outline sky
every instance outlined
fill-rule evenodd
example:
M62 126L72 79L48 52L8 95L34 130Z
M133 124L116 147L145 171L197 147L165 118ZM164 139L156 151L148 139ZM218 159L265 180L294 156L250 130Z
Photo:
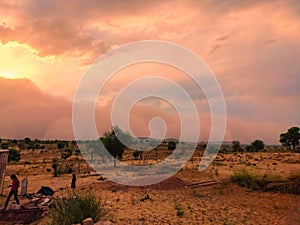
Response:
M26 137L42 139L74 139L72 124L72 106L75 93L80 81L91 64L98 58L124 44L144 40L158 40L172 42L190 50L200 57L215 75L222 89L226 104L227 124L224 141L238 140L242 143L250 143L259 138L267 144L278 144L279 135L292 126L300 126L300 2L296 0L259 1L255 0L244 1L190 0L143 1L127 0L98 1L94 0L55 1L49 0L32 1L28 0L1 0L0 6L0 137L20 139ZM208 140L211 128L211 118L209 106L203 94L183 72L170 66L153 63L142 63L124 68L115 74L99 95L95 112L97 127L100 135L111 127L110 117L112 105L117 94L127 85L138 78L153 75L158 75L175 82L187 90L197 107L200 127L200 140ZM129 121L132 130L136 136L149 136L149 123L152 118L161 117L167 127L166 137L178 137L180 130L180 116L167 100L151 98L140 101L132 108ZM164 91L163 85L146 83L141 89L158 87Z

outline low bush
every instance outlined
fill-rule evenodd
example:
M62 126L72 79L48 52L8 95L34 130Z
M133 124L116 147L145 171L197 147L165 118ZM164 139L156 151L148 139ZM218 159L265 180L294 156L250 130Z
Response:
M68 195L68 197L64 199L59 199L56 203L54 208L50 212L50 221L47 225L58 225L56 224L65 225L76 224L80 223L85 219L91 217L95 223L97 221L104 216L104 211L101 205L100 199L96 197L96 196L92 194L73 193Z
M234 174L231 178L231 180L239 185L247 188L250 190L260 190L263 189L264 191L267 183L265 180L261 179L260 179L255 175L244 169L245 170L239 170L234 172Z
M286 179L287 180L282 180L281 182L273 183L269 185L268 190L282 193L295 194L300 194L300 174L299 172L295 174L293 174Z

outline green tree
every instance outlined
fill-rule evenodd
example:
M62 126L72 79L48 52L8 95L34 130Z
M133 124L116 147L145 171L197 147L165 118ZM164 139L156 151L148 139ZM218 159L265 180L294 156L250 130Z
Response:
M133 142L133 139L131 135L127 132L122 131L118 126L114 126L116 127L112 127L111 131L106 132L100 139L102 142L107 151L114 157L114 167L116 167L116 159L122 159L124 151L124 149L128 146L126 146L117 138L120 137L121 137L122 140L126 140L127 143L130 144Z
M242 150L241 146L239 141L234 140L233 142L232 140L232 148L234 152L237 152Z
M60 150L64 148L65 146L65 142L61 141L57 142L57 146L59 150L60 148Z
M13 161L18 162L21 158L21 156L20 151L13 149L9 149L8 163L9 162Z
M263 150L265 146L264 142L261 140L256 140L254 141L253 141L249 147L247 146L248 147L247 150L253 152L253 151L257 152Z
M29 137L25 137L24 140L25 144L29 145L28 144L32 141L31 140Z
M280 136L280 140L279 140L282 144L282 145L286 147L290 150L292 150L294 151L296 147L296 145L299 145L300 134L299 132L300 128L298 127L290 127L286 133L281 133Z
M207 143L206 143L202 141L201 142L197 144L197 148L201 150L205 150L207 146Z
M172 141L169 141L168 144L168 150L175 150L176 148L176 144L177 146L176 142Z

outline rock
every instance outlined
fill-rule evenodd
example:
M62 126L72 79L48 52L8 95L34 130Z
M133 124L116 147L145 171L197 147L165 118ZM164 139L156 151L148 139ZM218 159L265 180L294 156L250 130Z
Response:
M85 225L94 225L92 218L88 218L84 220L83 220L82 224Z
M112 204L112 201L108 200L106 202L107 206L108 205Z

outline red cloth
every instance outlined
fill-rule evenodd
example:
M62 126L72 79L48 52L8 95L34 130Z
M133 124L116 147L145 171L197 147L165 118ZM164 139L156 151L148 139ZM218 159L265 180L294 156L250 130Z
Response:
M11 190L18 190L19 185L19 181L16 177L14 180L13 178Z

